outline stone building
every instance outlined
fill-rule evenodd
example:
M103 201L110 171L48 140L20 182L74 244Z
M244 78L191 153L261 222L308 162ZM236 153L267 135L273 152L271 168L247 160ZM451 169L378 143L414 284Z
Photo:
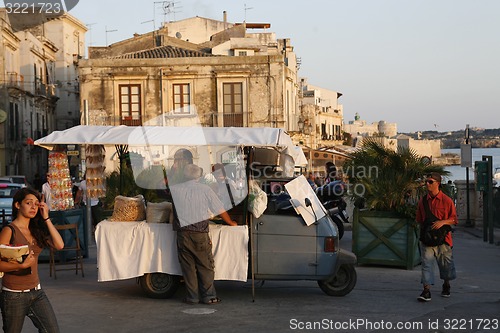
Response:
M364 120L361 119L358 113L355 114L355 120L348 121L344 126L345 132L349 133L353 137L363 137L376 135L388 137L393 137L397 135L397 123L388 123L385 121L374 122L369 124Z
M231 24L224 15L224 21L219 21L198 17L166 24L158 30L113 44L107 47L90 47L88 59L79 61L80 88L82 103L88 105L90 124L123 125L165 125L178 126L198 124L202 126L279 127L296 132L299 117L298 104L297 64L292 45L288 39L277 39L274 33L268 32L269 24ZM259 29L264 31L250 34L250 29Z
M67 13L59 17L55 18L44 24L44 35L58 47L55 57L55 70L53 83L56 89L58 100L56 105L54 127L55 130L63 130L80 124L80 103L79 80L77 70L78 66L78 62L83 56L85 52L85 34L88 29L83 23L71 15Z
M426 139L416 140L403 134L399 134L401 135L396 136L397 142L398 147L406 147L411 149L415 151L419 155L427 157L431 159L431 161L435 162L435 159L441 157L441 140L432 140Z
M311 145L314 149L322 147L330 147L341 144L343 139L343 105L339 103L339 99L342 95L342 93L330 90L309 84L305 78L301 78L300 83L302 96L301 101L301 114L302 118L299 123L304 121L304 131L300 131L304 134L312 136Z
M1 75L0 92L0 175L8 175L21 174L31 180L35 173L44 174L47 170L47 151L33 146L33 141L46 135L56 128L56 112L60 94L58 90L58 71L62 68L66 69L73 60L68 63L59 60L64 51L68 50L65 45L67 36L77 33L84 34L86 27L68 14L45 24L24 29L13 29L6 11L3 7L0 11L0 71ZM78 98L74 98L72 107L73 117L78 121L79 115L78 111L79 103L75 103ZM71 80L76 79L74 72L60 75ZM84 43L78 43L78 48L83 52ZM82 54L75 51L69 51L73 53ZM66 110L69 104L64 104ZM61 38L54 39L57 35ZM75 123L74 119L71 124Z

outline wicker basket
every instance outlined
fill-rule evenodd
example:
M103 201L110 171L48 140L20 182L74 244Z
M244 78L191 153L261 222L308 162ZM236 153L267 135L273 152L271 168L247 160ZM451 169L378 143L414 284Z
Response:
M146 219L146 214L144 197L141 195L133 197L117 196L114 202L114 208L113 213L109 221L118 221L122 222L133 221L142 221Z

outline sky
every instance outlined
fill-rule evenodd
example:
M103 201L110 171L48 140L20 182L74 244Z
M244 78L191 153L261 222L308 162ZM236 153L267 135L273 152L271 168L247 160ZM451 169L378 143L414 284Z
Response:
M81 0L70 12L88 26L87 45L102 46L132 37L134 33L145 33L159 27L163 21L175 21L197 16L220 20L226 10L230 22L262 22L271 24L269 31L276 33L277 38L289 38L296 54L301 58L299 77L306 77L310 84L343 93L339 101L344 106L344 122L352 121L356 113L368 123L383 121L398 124L398 132L436 130L441 132L463 130L468 123L473 128L500 128L500 0L278 0L178 0L174 2L174 12L164 13L164 1L142 0Z

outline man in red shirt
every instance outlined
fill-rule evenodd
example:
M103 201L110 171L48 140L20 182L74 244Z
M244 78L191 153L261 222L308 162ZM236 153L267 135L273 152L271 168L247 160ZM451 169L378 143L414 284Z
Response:
M437 262L440 273L440 278L444 281L441 294L442 297L450 297L450 280L456 279L456 272L452 252L453 245L451 231L446 236L444 245L430 246L420 243L422 266L422 275L421 279L424 289L418 299L419 301L426 302L431 300L430 286L434 284L434 259ZM430 217L426 215L426 211L423 200L427 201L430 212L435 216L436 220L431 227L433 229L438 229L446 225L457 225L456 209L452 200L440 190L441 178L440 174L434 172L426 176L426 185L428 193L419 201L416 216L416 221L422 226Z

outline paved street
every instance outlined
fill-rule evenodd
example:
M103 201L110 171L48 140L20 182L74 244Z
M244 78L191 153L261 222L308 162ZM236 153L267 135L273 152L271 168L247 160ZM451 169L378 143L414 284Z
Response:
M455 255L458 277L452 284L452 296L448 300L439 296L441 282L434 287L432 302L419 304L416 299L421 291L419 265L413 270L386 267L366 266L357 267L358 281L354 290L348 296L339 298L327 296L321 291L315 282L294 281L288 282L266 281L263 286L258 285L255 302L252 302L251 283L217 282L216 286L223 303L216 305L202 305L190 306L182 303L183 289L179 290L173 299L157 300L144 297L135 280L97 283L95 246L91 248L90 258L85 261L85 277L77 276L72 271L58 272L58 280L49 277L48 264L41 264L41 280L56 312L62 332L277 332L308 331L353 332L392 331L379 329L393 327L392 332L500 332L500 247L483 242L481 230L458 227L454 233L455 245ZM351 231L347 231L342 244L343 248L350 248ZM36 332L31 322L27 320L23 332ZM412 326L416 329L396 329L396 325ZM314 330L310 325L319 322L322 326ZM434 324L439 324L439 330L435 329Z

